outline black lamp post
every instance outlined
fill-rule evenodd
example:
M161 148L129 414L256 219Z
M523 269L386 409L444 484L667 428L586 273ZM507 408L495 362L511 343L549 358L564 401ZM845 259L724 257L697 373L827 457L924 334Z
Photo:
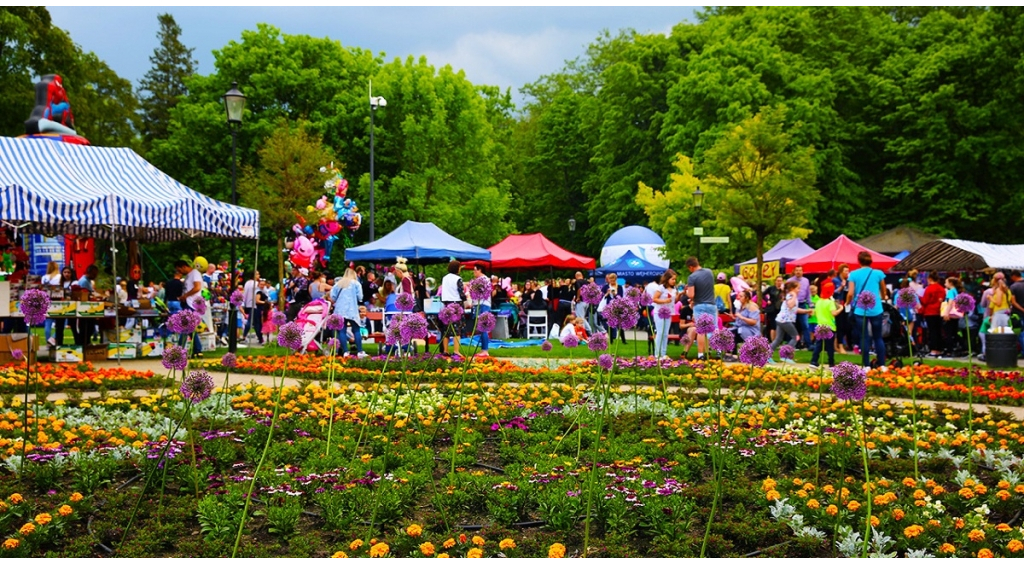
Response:
M374 189L374 113L380 107L385 107L387 102L383 97L379 96L376 97L372 96L372 84L371 82L370 107L371 111L370 116L370 204L370 215L369 238L370 242L375 241L375 203L374 198L375 194Z
M692 193L693 197L693 204L697 211L697 226L695 229L695 234L698 237L696 258L700 261L700 250L701 248L700 237L703 233L697 230L701 228L702 210L704 198L704 193L698 188Z
M568 220L568 226L570 233L570 244L572 248L570 250L574 252L575 247L574 240L574 235L576 227L576 221L573 217Z
M237 132L242 122L242 116L245 104L245 97L237 88L237 82L232 82L232 88L223 95L227 118L232 137L232 181L231 188L232 198L231 203L237 206L236 173ZM237 309L233 304L229 304L228 330L228 344L229 352L233 353L237 352ZM231 286L229 294L234 292L237 286L236 273L236 263L237 263L235 238L231 239L231 261L229 266L231 274Z

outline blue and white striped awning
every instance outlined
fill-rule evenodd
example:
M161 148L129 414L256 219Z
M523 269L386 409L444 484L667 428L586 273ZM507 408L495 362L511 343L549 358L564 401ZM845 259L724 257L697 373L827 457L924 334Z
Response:
M23 231L49 234L71 234L108 238L113 228L118 238L147 242L199 237L257 238L259 233L259 211L217 201L188 188L162 172L130 149L84 146L39 139L0 138L0 220L22 227Z

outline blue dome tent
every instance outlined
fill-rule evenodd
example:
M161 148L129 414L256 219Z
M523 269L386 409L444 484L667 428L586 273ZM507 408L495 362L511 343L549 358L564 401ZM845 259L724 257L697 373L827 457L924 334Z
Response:
M649 228L634 225L621 228L611 235L604 245L599 258L602 266L610 265L628 252L632 252L636 257L664 270L669 267L669 260L662 257L661 252L665 246L664 240Z
M628 281L649 280L658 276L664 273L666 269L650 263L637 256L631 251L627 251L625 254L611 264L602 267L594 271L595 276L604 276L611 273L615 273L618 277Z

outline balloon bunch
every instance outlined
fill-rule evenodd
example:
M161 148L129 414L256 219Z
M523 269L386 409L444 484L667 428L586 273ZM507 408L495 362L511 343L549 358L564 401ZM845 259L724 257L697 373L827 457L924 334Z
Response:
M330 178L324 182L324 188L327 192L313 205L307 206L306 213L311 217L310 222L303 216L296 214L298 221L292 228L294 240L285 245L290 250L289 261L297 268L310 268L317 264L323 269L331 259L333 247L340 235L346 237L360 228L362 218L357 205L352 199L347 198L348 182L332 162L329 166L320 168L320 172L330 174ZM333 205L329 200L333 193Z

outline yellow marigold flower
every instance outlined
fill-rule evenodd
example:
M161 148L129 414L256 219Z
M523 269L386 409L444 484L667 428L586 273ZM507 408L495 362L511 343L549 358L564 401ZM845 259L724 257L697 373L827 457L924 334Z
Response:
M437 556L437 558L450 558L450 556L446 553L439 553Z
M912 525L904 528L904 536L907 538L914 538L920 535L924 530L923 526L917 525Z
M847 505L847 509L850 511L854 512L858 510L860 506L860 503L855 500L851 500Z
M361 539L355 539L350 543L349 547L351 551L355 551L362 547L364 543Z
M477 546L484 546L485 542L486 542L484 538L480 536L473 536L472 539L472 543Z
M922 499L918 500L915 500L914 505L918 507L923 507L927 505L926 501Z
M804 484L803 489L804 490L809 492L815 490L815 485L812 483L808 482Z
M871 526L873 527L877 527L880 525L880 521L877 516L872 515L870 519Z
M484 552L479 548L475 547L467 550L467 558L482 558Z
M899 521L903 519L905 515L904 511L898 508L892 511L892 515L894 519L894 520Z
M52 520L52 516L47 513L41 513L36 516L34 520L38 525L44 525L49 524Z
M548 558L562 558L565 556L566 550L565 546L560 543L553 543L549 549L548 554Z
M377 558L386 556L390 551L389 546L385 543L378 543L371 547L369 554L371 558L377 557Z
M806 498L808 495L808 493L802 489L795 491L796 495L801 498Z
M955 552L956 548L952 544L948 543L943 543L939 548L939 552L947 554L951 554Z
M436 550L434 545L430 542L425 542L421 544L420 543L419 548L422 554L426 556L431 556L435 554Z
M7 538L3 544L3 548L6 550L12 550L16 549L20 544L20 540L12 538Z
M913 487L916 485L916 481L912 478L908 477L903 479L902 484L906 487Z
M761 487L762 491L767 492L772 490L776 488L777 482L770 478L766 478L762 483Z
M8 499L11 503L16 505L22 502L23 498L20 493L19 495L18 493L14 493L9 496Z
M508 550L516 548L516 544L512 538L506 538L499 542L499 548L502 550Z
M446 549L450 549L456 545L456 540L455 542L454 538L450 538L445 541L444 541L442 546Z
M817 500L812 498L812 499L808 500L806 504L806 505L809 509L816 510L820 508L820 504Z
M421 536L422 532L422 527L417 524L412 524L407 527L406 532L409 536L413 537L417 537Z
M993 552L986 548L980 549L977 555L978 558L993 558L994 556Z
M974 498L974 492L971 488L965 487L959 490L958 494L963 498L968 500Z
M766 495L766 499L769 501L775 501L781 498L781 497L778 491L774 490L769 490Z
M835 487L830 484L827 485L823 487L823 491L827 494L832 495L835 491Z
M59 515L66 517L72 514L73 510L70 506L65 504L61 506L58 510Z
M341 551L337 551L330 557L333 558L348 558L347 554L345 552Z
M934 527L939 527L941 526L941 522L939 520L933 519L928 520L928 525Z
M925 491L921 489L918 489L914 491L913 496L914 499L923 499L928 495Z
M35 526L31 523L27 523L19 529L19 533L23 536L28 536L35 532Z
M794 478L792 482L794 486L800 486L804 483L802 479L798 478Z
M838 512L838 508L835 504L830 504L826 509L826 513L830 516L835 516Z
M968 534L968 538L973 542L979 542L985 539L985 535L984 531L977 529L972 529Z
M973 479L969 478L962 484L966 487L973 487L976 483Z
M1015 539L1008 542L1007 549L1011 552L1015 553L1024 550L1024 544L1019 540Z

